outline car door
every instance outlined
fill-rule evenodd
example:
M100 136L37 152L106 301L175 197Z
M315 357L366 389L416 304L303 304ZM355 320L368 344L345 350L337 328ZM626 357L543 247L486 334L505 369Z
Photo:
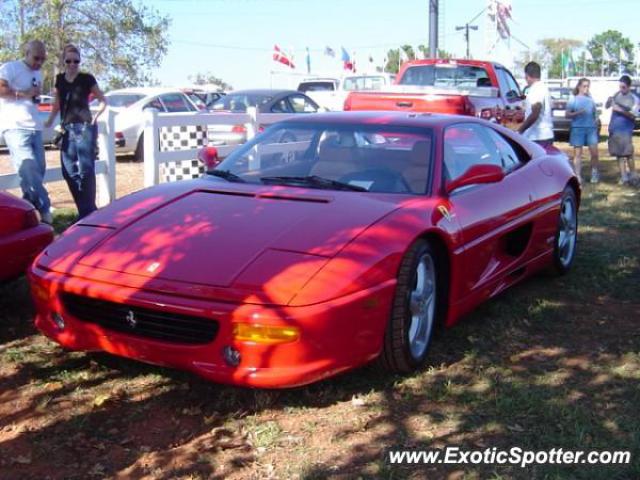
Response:
M499 84L501 94L504 104L500 111L501 117L500 123L510 129L517 130L524 120L524 112L522 94L517 83L509 71L500 67L496 67L496 72Z
M443 153L445 181L454 180L465 172L471 165L490 164L500 166L506 175L500 182L465 186L449 193L449 216L457 221L461 230L464 247L465 269L464 280L459 285L460 291L453 292L455 298L461 299L470 293L487 288L486 296L492 295L508 284L503 281L510 275L517 275L521 264L527 259L527 251L533 229L534 194L527 179L527 170L516 155L510 159L504 159L496 133L491 127L473 123L462 123L447 127L444 134Z

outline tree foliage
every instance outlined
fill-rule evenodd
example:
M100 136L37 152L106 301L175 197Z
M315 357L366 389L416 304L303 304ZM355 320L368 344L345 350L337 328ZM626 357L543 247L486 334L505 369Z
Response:
M399 68L404 61L430 57L429 56L429 49L424 45L418 45L415 49L413 46L406 44L397 49L392 49L388 50L386 58L387 60L385 67L385 72L394 73L398 73ZM438 51L438 57L446 59L452 58L452 54L440 49ZM404 53L404 60L401 57L401 48Z
M195 85L213 85L218 86L221 90L225 91L229 91L233 89L231 85L209 72L203 73L199 72L193 76L188 76L188 80Z
M567 67L566 60L563 68L563 54L567 60L575 53L572 53L583 46L583 42L575 39L561 38L546 38L538 41L539 48L536 57L543 68L547 69L549 78L560 78L568 73L571 74L571 72Z
M624 71L626 69L633 71L634 59L634 45L628 38L623 36L621 32L614 30L608 30L595 36L587 42L586 48L590 53L593 58L591 69L593 73L603 73L607 75L618 72L621 63ZM603 55L609 57L609 61L604 61ZM606 55L604 50L606 48Z
M62 68L60 54L64 44L73 43L82 51L83 68L97 76L103 86L113 88L150 83L150 69L159 65L168 48L167 30L170 22L168 18L159 15L157 11L135 3L131 0L5 0L0 3L0 61L22 57L21 47L27 40L38 39L44 41L48 51L48 59L43 68L46 86L52 85L54 74Z

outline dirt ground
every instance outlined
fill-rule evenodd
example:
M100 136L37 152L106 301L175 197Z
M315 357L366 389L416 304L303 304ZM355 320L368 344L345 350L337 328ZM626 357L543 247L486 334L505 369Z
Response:
M139 162L135 162L132 156L119 156L117 159L116 195L118 198L143 188L143 164ZM49 192L52 203L53 209L76 209L65 181L58 181L45 184ZM47 149L45 157L48 167L60 167L60 151L53 149ZM0 174L8 173L12 173L13 171L7 150L0 150ZM19 189L11 189L10 192L20 197L22 196Z
M485 304L434 341L427 368L411 375L393 376L370 366L303 388L281 391L248 390L213 384L192 375L101 354L66 351L36 332L32 322L33 311L25 278L0 287L0 480L51 479L237 479L321 479L574 480L640 480L640 336L637 331L640 314L640 189L617 186L617 167L603 150L603 183L596 185L585 184L581 204L579 250L573 270L566 277L535 276ZM525 468L509 465L391 465L387 452L394 447L414 450L449 446L470 450L519 447L534 450L615 450L632 452L629 465L535 465ZM118 159L118 197L142 187L142 165L127 159ZM48 186L55 208L74 208L63 181ZM58 163L57 151L46 153L50 164ZM6 157L0 156L0 172L9 165Z

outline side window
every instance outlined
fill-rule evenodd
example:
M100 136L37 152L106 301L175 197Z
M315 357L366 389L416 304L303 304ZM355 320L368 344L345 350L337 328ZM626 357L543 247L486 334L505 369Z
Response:
M503 168L507 173L512 171L519 167L524 162L518 155L509 141L499 133L492 129L489 129L489 134L496 146L499 155L501 159Z
M486 127L474 124L459 124L446 128L444 136L444 168L446 180L450 181L455 179L462 175L472 166L478 164L492 164L502 167L502 162L499 156L495 145L487 134Z
M291 113L291 111L288 103L285 97L277 102L272 106L271 111L273 113Z
M160 112L164 112L166 111L164 107L158 98L154 98L154 99L147 103L143 108L143 109L152 108L156 109Z
M315 104L305 97L300 95L292 95L288 97L292 110L296 113L313 113L317 112L318 108Z
M175 93L177 94L165 94L160 97L166 108L168 112L180 112L193 111L190 105L183 95Z
M504 96L508 98L514 98L520 96L520 90L518 85L511 73L506 70L501 68L497 68L496 71L498 78L500 88Z

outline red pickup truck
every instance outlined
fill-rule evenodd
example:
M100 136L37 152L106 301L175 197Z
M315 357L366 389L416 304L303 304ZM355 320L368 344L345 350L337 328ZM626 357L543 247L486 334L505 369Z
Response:
M481 117L516 129L524 119L523 96L518 84L509 70L499 64L492 62L461 59L457 60L430 59L411 61L404 63L393 85L383 92L351 92L345 100L344 110L385 110L455 114Z

